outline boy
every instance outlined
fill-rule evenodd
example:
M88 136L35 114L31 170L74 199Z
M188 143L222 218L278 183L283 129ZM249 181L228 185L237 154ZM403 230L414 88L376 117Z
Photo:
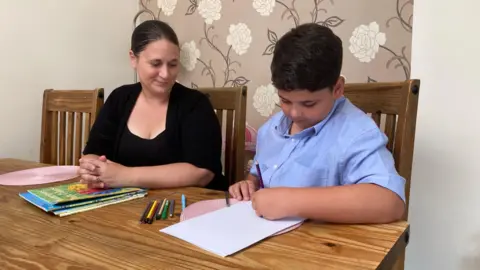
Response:
M276 44L271 65L272 84L278 89L282 111L270 118L259 130L257 137L257 150L255 159L259 164L265 189L258 189L259 181L256 165L253 166L247 179L232 185L228 190L234 198L240 200L252 200L252 204L258 215L272 220L292 216L338 223L388 223L402 218L405 208L404 179L396 172L392 156L386 147L387 138L370 117L356 107L343 96L344 86L344 78L340 76L343 55L342 42L329 28L314 24L303 24L286 33Z

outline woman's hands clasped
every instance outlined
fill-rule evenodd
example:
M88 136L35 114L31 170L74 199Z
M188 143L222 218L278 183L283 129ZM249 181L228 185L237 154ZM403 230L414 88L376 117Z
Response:
M97 157L92 155L82 157L79 161L79 168L78 173L81 178L80 182L87 184L91 188L97 188L118 187L126 185L122 179L125 174L127 167L109 160L104 156Z

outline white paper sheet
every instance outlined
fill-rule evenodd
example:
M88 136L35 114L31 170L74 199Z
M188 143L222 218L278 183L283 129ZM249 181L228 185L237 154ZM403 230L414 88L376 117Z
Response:
M165 228L159 231L178 238L223 257L230 255L285 229L295 225L303 221L305 219L297 218L293 218L271 221L257 216L251 205L250 201L236 203L236 204L181 222Z

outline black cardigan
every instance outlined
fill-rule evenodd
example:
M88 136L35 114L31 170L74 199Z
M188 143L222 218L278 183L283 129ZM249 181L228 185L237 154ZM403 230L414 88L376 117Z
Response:
M167 153L177 153L175 158L176 162L187 162L197 167L207 169L214 173L214 178L205 188L224 190L228 190L228 183L222 172L221 156L222 142L221 128L210 101L203 93L176 83L173 87L170 95L166 123L166 133L169 149L165 149ZM123 134L126 130L127 122L138 97L141 92L141 87L140 83L124 85L114 90L110 95L101 109L97 118L90 132L89 138L85 148L83 154L105 155L110 160L117 162L119 144Z

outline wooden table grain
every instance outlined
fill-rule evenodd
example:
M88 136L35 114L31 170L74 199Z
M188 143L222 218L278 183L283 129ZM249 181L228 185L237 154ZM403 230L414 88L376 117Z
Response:
M200 188L187 188L149 191L149 197L60 218L46 213L20 198L17 193L39 186L0 186L0 269L345 269L390 269L408 240L409 226L405 221L382 225L337 225L308 221L294 231L267 239L243 251L225 258L214 255L183 241L159 232L163 228L180 221L181 203L176 203L175 216L166 220L159 220L150 225L146 224L139 224L139 217L150 199L162 199L167 196L179 202L182 193L186 195L188 203L209 199L222 198L223 193ZM46 166L38 163L11 159L0 159L0 174L35 167Z

